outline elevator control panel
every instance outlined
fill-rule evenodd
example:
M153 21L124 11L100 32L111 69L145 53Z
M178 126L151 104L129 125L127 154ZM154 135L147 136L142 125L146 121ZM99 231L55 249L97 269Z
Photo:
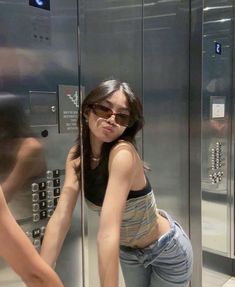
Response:
M223 168L225 164L225 159L223 153L223 146L222 142L218 141L212 146L211 145L210 154L210 160L209 177L211 181L212 184L217 184L221 182L224 174Z
M54 170L47 170L45 178L36 181L31 184L32 198L32 220L34 224L34 229L26 231L26 234L30 239L37 250L39 250L41 246L42 241L45 231L48 220L52 215L57 205L60 196L61 190L61 177L64 173L59 168Z

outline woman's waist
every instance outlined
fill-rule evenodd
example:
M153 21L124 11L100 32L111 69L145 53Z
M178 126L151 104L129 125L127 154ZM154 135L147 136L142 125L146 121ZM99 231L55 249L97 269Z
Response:
M127 246L132 248L137 249L145 248L149 246L159 239L159 238L165 234L170 231L171 228L170 223L167 218L166 218L160 214L158 214L158 215L155 222L149 231L147 232L142 236L138 238L134 238L127 240L127 237L124 241L121 237L120 245Z

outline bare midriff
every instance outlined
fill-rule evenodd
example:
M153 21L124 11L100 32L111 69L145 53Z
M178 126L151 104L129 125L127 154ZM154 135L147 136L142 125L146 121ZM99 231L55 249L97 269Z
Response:
M143 248L147 247L156 241L163 235L167 233L170 229L170 224L168 220L164 217L162 215L158 214L156 222L156 224L152 230L150 230L149 234L145 235L144 238L142 238L138 240L132 242L132 246L130 247L137 248Z

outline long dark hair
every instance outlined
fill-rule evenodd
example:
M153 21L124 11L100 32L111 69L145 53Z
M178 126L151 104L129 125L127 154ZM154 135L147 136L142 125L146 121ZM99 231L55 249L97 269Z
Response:
M128 83L118 81L118 80L113 79L101 82L97 87L90 92L84 100L82 104L82 120L81 118L83 128L82 137L83 146L84 168L85 171L89 169L90 167L91 146L90 143L90 133L88 125L85 116L89 111L90 107L92 104L101 102L112 95L112 94L121 89L126 96L129 108L131 121L131 125L127 127L121 136L114 141L110 143L104 143L102 147L101 154L102 159L107 157L111 148L117 141L121 139L130 142L136 147L135 137L138 131L142 129L144 122L142 105L138 97L136 97ZM79 135L77 139L77 144L74 155L74 159L80 156L81 152L80 145L80 140ZM78 126L79 128L80 118L78 118Z

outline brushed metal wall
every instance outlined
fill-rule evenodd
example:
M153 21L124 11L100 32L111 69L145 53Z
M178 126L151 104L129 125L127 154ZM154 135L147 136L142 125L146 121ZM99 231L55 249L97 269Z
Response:
M225 1L222 5L217 1L218 7L214 1L207 1L204 7L204 20L203 25L204 29L203 46L203 112L202 165L202 185L204 204L203 213L203 249L212 249L213 251L229 257L231 253L230 246L230 210L231 206L230 201L230 188L229 184L230 178L230 144L231 136L230 132L231 126L230 122L231 118L232 74L232 46L233 37L232 33L233 27L232 23L233 11L232 1ZM216 114L212 107L219 104L224 108L224 115ZM213 214L213 210L219 210L220 218L216 219L217 215ZM220 153L216 153L217 144L221 144ZM216 50L216 45L221 45L221 52ZM216 160L219 165L220 166L216 166ZM211 226L210 231L207 225ZM220 156L219 160L216 158Z
M234 138L232 126L233 117L234 113L233 108L233 81L234 33L234 1L229 0L221 1L209 1L204 1L203 28L203 71L202 86L203 90L202 129L202 234L203 264L205 271L203 274L203 286L207 286L207 282L211 282L214 286L222 286L234 272L232 267L234 263L234 243ZM218 272L217 279L213 278L213 272ZM211 260L211 258L216 258L216 260ZM224 266L223 270L220 266Z
M51 116L50 107L47 107L45 95L57 95L58 85L73 85L78 86L78 60L77 37L77 0L71 0L65 1L59 0L51 1L51 7L50 11L45 10L29 6L29 1L13 0L9 1L1 1L0 8L0 91L8 92L14 94L22 103L26 114L30 114L32 108L30 98L34 91L37 91L38 99L38 104L41 105L41 119L49 118L55 118L50 123L44 122L42 125L31 122L31 128L32 132L37 139L42 144L46 162L47 169L60 169L63 173L64 165L68 150L73 144L76 134L58 134L58 118ZM80 215L77 208L71 230L67 238L61 254L57 263L56 269L66 286L73 287L81 286L82 274L80 231ZM0 285L9 286L21 286L22 284L19 278L15 277L12 273L9 268L2 267L1 261L0 274ZM27 225L22 227L26 232L30 227L30 233L33 228L38 226L31 221ZM44 138L40 135L43 130L47 130L48 136ZM55 100L54 107L58 111L57 99ZM32 201L32 196L26 199Z
M168 210L185 228L188 232L189 223L189 117L189 44L189 5L188 1L176 1L172 2L158 1L151 1L151 5L144 6L144 67L143 71L144 81L144 99L145 117L146 123L144 131L144 156L146 161L150 163L152 171L149 175L151 179L159 207Z

